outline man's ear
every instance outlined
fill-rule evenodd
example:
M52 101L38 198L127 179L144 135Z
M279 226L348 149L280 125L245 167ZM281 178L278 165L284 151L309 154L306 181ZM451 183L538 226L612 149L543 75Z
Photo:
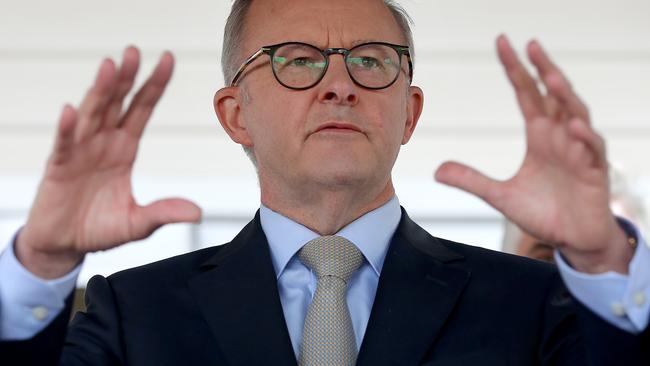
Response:
M243 101L243 97L242 92L239 87L224 87L216 92L213 101L215 112L223 128L233 141L244 146L251 147L253 144L243 119L241 108Z
M404 133L402 141L402 145L406 144L410 139L413 133L421 115L423 107L424 101L424 94L422 90L418 87L414 86L410 86L408 91L407 110Z

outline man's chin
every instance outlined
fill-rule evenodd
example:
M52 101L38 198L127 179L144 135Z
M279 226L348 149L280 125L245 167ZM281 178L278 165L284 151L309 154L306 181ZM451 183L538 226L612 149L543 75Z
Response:
M314 166L315 170L312 171L309 177L308 181L325 186L329 186L333 188L343 188L347 186L358 187L365 184L369 181L373 180L373 170L365 169L360 165L354 164L344 164L332 162L325 162Z

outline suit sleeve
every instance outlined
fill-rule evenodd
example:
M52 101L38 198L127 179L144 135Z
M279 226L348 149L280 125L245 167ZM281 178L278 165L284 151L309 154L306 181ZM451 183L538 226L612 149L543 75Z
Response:
M124 365L120 334L120 322L111 287L107 279L101 276L95 276L89 281L86 292L87 313L77 313L68 327L68 320L72 305L72 295L67 300L65 309L48 327L31 339L23 341L16 341L0 342L0 360L21 360L19 365L39 365L84 366L88 365L97 366L107 366Z
M84 313L80 312L76 314L70 325L60 363L63 366L91 365L96 366L120 365L124 364L121 343L121 330L119 314L109 281L104 276L95 276L89 281L86 292L86 305L88 310Z
M650 248L638 231L631 223L618 219L621 226L630 235L636 237L638 244L634 256L629 265L629 275L624 275L613 272L608 272L594 275L582 273L575 270L565 261L560 253L556 250L555 257L560 273L567 287L575 298L600 317L616 327L631 333L642 333L647 329L650 315Z
M578 365L601 366L624 365L650 365L650 333L647 329L640 333L636 334L625 331L605 320L572 296L562 282L561 278L556 274L551 280L547 293L546 307L540 317L543 325L538 358L541 365Z
M588 351L587 356L590 365L650 365L650 332L647 328L642 332L638 334L633 334L625 331L605 321L599 316L588 309L585 305L578 303L578 316L583 332L585 341L585 345Z
M54 320L43 330L31 338L26 340L0 341L0 359L3 363L7 360L15 361L17 365L35 366L38 365L57 365L59 361L63 346L70 314L72 307L73 293L66 300L64 310L60 312Z

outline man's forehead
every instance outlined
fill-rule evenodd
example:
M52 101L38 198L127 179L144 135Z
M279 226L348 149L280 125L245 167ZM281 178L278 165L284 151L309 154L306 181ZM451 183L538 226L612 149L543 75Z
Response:
M403 37L395 19L382 0L333 0L323 1L301 0L259 0L253 2L246 17L245 49L254 50L261 46L290 41L300 41L310 43L323 48L328 47L349 47L369 41L384 41L394 43L404 43Z

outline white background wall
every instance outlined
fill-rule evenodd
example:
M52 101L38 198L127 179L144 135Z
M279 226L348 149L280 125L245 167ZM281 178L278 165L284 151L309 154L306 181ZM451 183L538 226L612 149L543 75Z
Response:
M91 82L101 58L108 55L118 58L124 45L137 44L145 56L141 81L165 48L173 51L178 61L174 77L149 126L141 147L134 175L135 196L143 203L168 195L180 195L194 199L205 209L205 220L200 226L174 225L160 230L145 242L128 245L113 251L89 256L80 283L84 283L92 273L107 273L201 247L225 242L251 217L259 202L254 172L240 148L229 140L219 126L211 106L213 93L223 85L219 64L222 29L231 2L224 0L153 1L40 0L0 1L0 247L6 244L24 219L51 146L55 123L63 102L78 103ZM650 2L646 0L466 0L402 0L416 22L414 28L417 57L415 81L426 92L426 107L414 139L404 148L394 171L398 194L403 205L435 235L497 249L500 238L499 215L474 197L434 184L431 174L442 161L453 159L468 163L497 178L507 178L515 172L524 154L523 122L494 52L493 41L498 33L506 32L521 51L528 38L538 37L572 79L574 85L591 107L594 123L607 139L610 159L625 170L636 190L645 195L650 194L650 25Z

